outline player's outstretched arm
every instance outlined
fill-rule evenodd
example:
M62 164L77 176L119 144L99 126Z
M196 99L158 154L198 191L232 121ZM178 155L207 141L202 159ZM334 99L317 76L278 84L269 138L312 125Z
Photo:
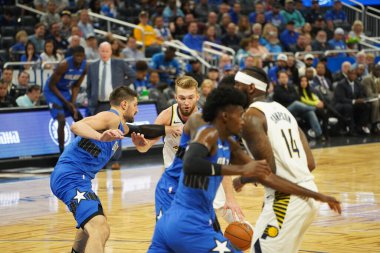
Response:
M111 141L120 139L124 138L124 133L117 129L118 128L120 121L119 117L113 113L109 112L102 112L93 116L87 117L77 122L73 123L71 127L71 131L77 135L82 136L80 137L91 139L103 141ZM129 131L126 125L125 130Z

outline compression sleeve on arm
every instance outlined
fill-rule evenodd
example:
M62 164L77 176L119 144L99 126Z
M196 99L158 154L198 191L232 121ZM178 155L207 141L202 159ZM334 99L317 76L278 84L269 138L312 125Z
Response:
M207 160L208 154L209 156L209 151L205 145L195 142L189 145L184 157L183 169L185 174L191 174L207 176L217 176L221 175L221 171L222 167L220 164L213 163Z
M127 124L127 125L129 128L129 132L123 136L130 137L133 132L143 134L146 139L154 139L161 136L165 135L165 125L151 124L141 125L137 125Z

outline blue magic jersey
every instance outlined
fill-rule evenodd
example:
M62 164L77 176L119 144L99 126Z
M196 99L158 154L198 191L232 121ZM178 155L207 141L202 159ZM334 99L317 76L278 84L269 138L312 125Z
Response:
M174 198L171 209L179 208L187 210L195 210L211 214L210 218L215 219L215 213L213 207L213 202L217 191L224 176L211 176L189 175L182 172L181 175L177 192ZM228 141L223 141L219 138L217 145L218 145L217 152L211 157L207 158L210 162L224 165L229 164L230 158L230 146ZM209 126L206 125L200 128L200 130Z
M184 132L183 132L181 136L178 150L172 164L165 170L164 174L176 180L177 181L179 180L183 165L183 158L184 152L188 145L191 139L191 135Z
M79 80L86 68L86 60L83 60L81 65L79 68L75 67L74 63L74 59L73 57L64 58L68 64L68 68L67 71L63 74L57 85L58 90L62 91L66 91L70 90L72 86L75 82ZM44 87L44 93L47 92L52 92L50 89L48 84L49 84L51 77L49 77Z

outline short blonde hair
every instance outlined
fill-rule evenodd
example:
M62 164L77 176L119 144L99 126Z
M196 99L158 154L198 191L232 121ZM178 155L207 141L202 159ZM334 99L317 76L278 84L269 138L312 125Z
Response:
M28 35L25 30L19 30L21 31L17 32L15 37L17 42L21 39L22 36L28 37Z
M351 28L353 30L355 26L360 26L363 30L364 28L362 21L358 20L355 20Z
M202 90L205 86L210 86L212 89L216 87L214 87L214 83L213 81L209 79L206 79L202 82L201 87Z
M177 93L177 87L179 87L185 89L193 89L197 90L198 86L198 83L193 77L189 76L184 76L177 78L175 81L175 90Z

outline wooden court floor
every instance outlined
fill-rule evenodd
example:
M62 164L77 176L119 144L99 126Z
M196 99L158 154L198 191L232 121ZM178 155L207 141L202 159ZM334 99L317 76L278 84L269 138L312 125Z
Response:
M343 214L339 216L331 212L326 205L321 205L318 216L304 237L300 252L316 252L320 253L329 252L380 252L380 143L313 150L317 163L317 168L314 173L320 191L334 196L341 200L343 207ZM48 176L42 176L36 179L0 184L0 252L70 252L75 230L75 221L64 205L51 195ZM143 168L124 168L119 171L104 170L100 173L94 182L94 188L98 193L111 227L111 235L106 247L106 253L129 252L146 252L150 242L155 223L154 208L153 204L155 186L162 169L160 165L156 165ZM254 224L262 206L263 187L247 186L242 193L236 195L248 221ZM225 223L221 222L224 228Z

